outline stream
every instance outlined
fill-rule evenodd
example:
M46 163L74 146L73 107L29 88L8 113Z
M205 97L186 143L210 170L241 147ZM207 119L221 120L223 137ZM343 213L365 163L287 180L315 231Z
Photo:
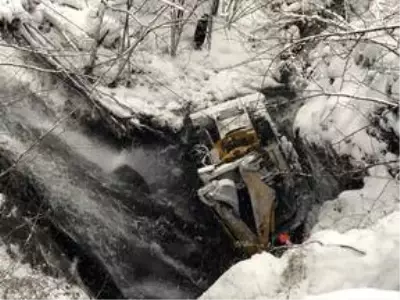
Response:
M71 120L51 130L58 119L65 116L62 103L71 98L55 93L42 98L29 93L11 105L2 108L0 127L1 132L0 169L4 172L22 153L21 159L1 181L0 190L19 205L20 213L35 221L40 214L39 224L47 236L43 245L49 248L49 240L69 262L76 261L78 274L93 296L99 298L196 298L235 260L235 254L214 217L196 198L196 176L189 175L195 171L187 162L178 144L167 145L156 139L148 139L155 141L123 147L100 130L94 131ZM128 171L131 167L140 174L132 173L130 179L112 172L119 166L124 166ZM143 190L140 185L133 184L132 178L139 184L143 178L148 186ZM29 147L32 147L26 154L22 154Z

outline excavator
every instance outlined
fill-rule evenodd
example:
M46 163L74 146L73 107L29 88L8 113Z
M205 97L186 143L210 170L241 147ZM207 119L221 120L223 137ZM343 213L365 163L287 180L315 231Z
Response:
M294 220L297 207L298 198L286 204L288 213L276 217L277 207L287 200L280 192L283 184L290 188L295 186L294 180L295 176L287 176L302 170L293 146L286 137L280 134L266 109L264 96L260 93L228 101L218 105L195 112L190 115L191 124L195 130L198 142L194 147L196 160L198 167L197 171L202 184L197 193L201 201L212 210L236 246L240 248L250 255L262 250L269 250L272 246L271 238L277 231L277 219L280 224Z

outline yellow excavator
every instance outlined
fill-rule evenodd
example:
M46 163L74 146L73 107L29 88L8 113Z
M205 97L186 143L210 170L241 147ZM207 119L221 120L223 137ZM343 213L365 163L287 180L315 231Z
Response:
M268 249L271 244L271 236L275 231L275 214L277 193L273 186L277 175L286 174L299 166L295 158L293 147L277 131L264 105L265 100L263 95L258 94L232 100L197 112L190 115L190 121L199 134L199 144L195 147L199 163L198 173L203 185L198 191L198 195L201 201L211 208L233 240L237 245L250 255L259 251ZM284 139L285 145L281 144Z

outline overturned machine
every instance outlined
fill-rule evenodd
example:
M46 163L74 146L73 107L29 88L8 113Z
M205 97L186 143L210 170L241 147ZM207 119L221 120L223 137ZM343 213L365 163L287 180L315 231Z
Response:
M198 175L204 185L198 191L198 195L201 201L211 208L237 246L241 248L250 254L270 248L271 242L271 235L275 233L279 224L290 223L288 229L298 226L301 221L296 215L301 197L296 196L289 200L284 192L285 189L290 191L298 185L296 176L288 176L301 171L296 152L286 137L279 134L266 109L264 95L256 94L226 102L198 112L191 114L190 119L200 142L195 146L198 168ZM280 213L276 215L278 206L287 206Z

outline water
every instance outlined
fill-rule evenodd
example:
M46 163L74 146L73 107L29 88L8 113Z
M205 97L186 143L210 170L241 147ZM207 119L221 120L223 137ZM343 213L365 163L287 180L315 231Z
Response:
M232 258L232 253L222 235L221 230L211 215L194 196L197 182L191 180L179 145L164 146L157 143L121 150L119 145L104 138L101 133L90 133L74 120L61 125L51 132L18 163L16 170L34 182L33 192L35 198L49 208L46 217L53 225L51 235L64 249L70 259L78 259L78 269L80 275L95 295L104 298L122 297L135 298L194 298L201 294L227 267ZM3 108L0 126L3 134L1 148L7 150L1 154L8 159L17 157L40 136L52 127L57 118L66 114L61 109L66 98L58 91L53 99L49 94L42 98L27 96L14 105ZM129 165L142 175L152 192L149 196L111 172L119 165ZM31 197L21 191L27 188L25 181L20 180L19 192L12 190L13 195L27 198Z

